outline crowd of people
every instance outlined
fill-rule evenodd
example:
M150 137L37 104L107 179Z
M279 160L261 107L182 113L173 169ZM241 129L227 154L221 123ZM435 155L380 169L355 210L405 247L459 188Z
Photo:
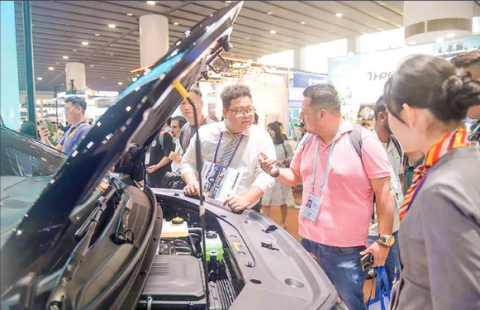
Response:
M266 130L256 125L255 101L247 85L226 86L221 93L223 119L218 122L202 114L202 91L194 87L188 92L198 112L199 128L195 126L192 106L185 100L179 105L183 116L173 117L166 123L153 142L146 160L148 186L165 187L164 176L169 171L179 172L185 182L184 194L197 196L200 192L196 160L196 140L200 137L202 160L242 172L238 190L223 203L235 212L251 209L269 215L272 205L281 208L281 226L285 228L288 206L293 204L292 187L303 184L302 201L298 217L299 233L303 247L313 255L335 286L341 299L350 310L365 309L363 288L368 272L362 268L361 257L372 254L374 266L385 266L390 284L395 284L392 295L392 309L480 309L480 191L480 149L477 142L480 126L477 121L468 137L463 120L467 117L480 120L480 50L457 56L450 62L436 56L412 55L403 60L385 85L384 92L375 105L375 124L371 129L342 119L340 99L334 87L328 84L311 85L304 90L300 126L303 137L294 151L280 122L269 123ZM67 101L67 119L71 126L55 147L67 153L89 127L84 118L85 106L78 100ZM51 146L48 129L39 128L42 141Z

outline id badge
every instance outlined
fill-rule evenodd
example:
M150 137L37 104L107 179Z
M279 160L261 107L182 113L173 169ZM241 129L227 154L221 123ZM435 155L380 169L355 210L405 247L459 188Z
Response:
M302 217L307 219L315 223L316 220L320 209L322 200L319 196L314 195L310 193L302 215Z
M401 186L396 186L396 188L392 182L391 183L391 187L393 191L394 195L394 197L397 208L401 209L400 208L404 200L404 195L402 191Z

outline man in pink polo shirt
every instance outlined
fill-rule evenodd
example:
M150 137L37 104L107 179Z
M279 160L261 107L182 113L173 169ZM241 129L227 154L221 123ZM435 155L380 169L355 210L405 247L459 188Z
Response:
M367 273L363 272L360 259L365 254L372 253L374 257L374 266L384 266L392 242L393 206L390 184L390 165L383 146L371 132L361 129L361 158L357 152L349 136L353 129L353 124L341 119L340 102L334 87L327 84L309 86L304 92L301 117L310 134L305 136L300 143L289 168L277 168L274 161L264 156L260 162L262 169L287 186L295 186L303 182L302 206L299 213L299 233L302 237L302 244L306 250L316 256L324 270L336 287L338 293L350 310L365 309L363 287ZM379 231L379 239L367 248L367 239L370 221L373 211L373 199L375 193Z

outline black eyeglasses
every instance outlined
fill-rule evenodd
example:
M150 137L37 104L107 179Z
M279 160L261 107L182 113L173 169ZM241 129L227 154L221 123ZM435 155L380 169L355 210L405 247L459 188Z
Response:
M237 115L235 116L247 116L245 115L251 116L255 114L256 110L255 108L250 108L252 109L242 110L234 110L228 109L228 110L233 112Z

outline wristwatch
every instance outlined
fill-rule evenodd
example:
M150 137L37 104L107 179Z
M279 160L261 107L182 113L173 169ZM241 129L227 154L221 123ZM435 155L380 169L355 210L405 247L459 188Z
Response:
M278 165L278 163L276 163L275 166L277 168L277 172L274 174L269 174L271 177L276 178L280 175L280 169Z
M394 236L390 235L386 235L380 236L380 234L378 238L376 241L379 245L385 248L390 248L394 245L396 241Z

